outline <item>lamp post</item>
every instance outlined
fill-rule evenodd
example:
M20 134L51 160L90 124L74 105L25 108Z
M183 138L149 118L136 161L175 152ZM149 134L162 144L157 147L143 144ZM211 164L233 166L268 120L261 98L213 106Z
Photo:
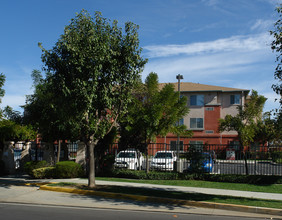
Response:
M183 75L178 74L176 77L176 78L178 81L178 86L179 98L179 102L180 100L180 80L183 79ZM179 163L179 151L180 145L179 147L180 142L180 138L178 133L177 138L177 160ZM178 121L178 126L180 125L180 121Z

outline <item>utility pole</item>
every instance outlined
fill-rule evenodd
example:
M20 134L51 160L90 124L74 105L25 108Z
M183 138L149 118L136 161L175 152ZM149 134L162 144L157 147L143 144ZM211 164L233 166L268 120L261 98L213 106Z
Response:
M177 170L180 162L179 154L180 146L180 138L178 133L177 138ZM183 79L183 75L178 74L176 77L176 78L178 81L178 85L179 99L178 99L180 102L180 80ZM180 120L178 120L178 127L180 124Z

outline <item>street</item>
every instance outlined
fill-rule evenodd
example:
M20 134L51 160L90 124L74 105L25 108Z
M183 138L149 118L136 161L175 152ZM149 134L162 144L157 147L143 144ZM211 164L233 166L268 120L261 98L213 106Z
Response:
M20 219L27 218L31 220L36 219L59 219L88 219L92 218L99 219L150 219L175 219L176 217L179 219L223 219L248 219L248 217L252 217L254 219L264 219L272 217L275 219L275 216L266 215L233 211L186 206L180 206L169 204L161 204L146 202L142 202L130 200L112 199L95 196L82 195L66 193L39 190L39 187L35 186L20 186L12 184L0 184L0 205L1 219L7 220L11 219L15 220ZM228 216L236 216L233 218Z
M180 219L178 220L185 219L198 220L203 219L216 220L224 219L229 220L238 219L238 217L218 216L213 216L204 214L184 214L172 213L160 212L140 211L122 210L108 209L88 208L74 207L58 206L36 205L27 205L7 203L0 203L1 219L10 220L21 220L27 218L30 220L50 220L48 219L56 220L60 220L64 219L73 220L99 219L103 220L103 219L107 220L111 219L118 220L130 220L134 219L136 220L140 219L145 220L150 219L163 220ZM239 217L243 220L246 219L250 220L252 218L245 218Z

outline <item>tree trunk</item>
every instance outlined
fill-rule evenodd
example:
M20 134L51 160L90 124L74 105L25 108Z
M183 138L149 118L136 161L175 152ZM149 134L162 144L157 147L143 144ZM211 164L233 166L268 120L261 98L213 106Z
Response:
M148 174L150 169L149 165L149 161L148 148L148 144L146 141L146 173Z
M244 152L244 159L245 163L246 175L249 175L248 164L247 163L247 159L246 152Z
M88 187L93 188L95 187L95 157L94 153L95 147L98 142L98 140L94 141L93 143L93 141L89 141L87 144L89 155L89 166L88 183Z
M61 144L61 142L62 141L58 140L57 153L57 159L56 163L58 163L60 160Z

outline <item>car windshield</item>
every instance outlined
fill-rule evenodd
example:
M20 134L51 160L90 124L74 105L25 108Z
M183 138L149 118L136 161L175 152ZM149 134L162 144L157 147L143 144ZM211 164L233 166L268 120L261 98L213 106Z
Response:
M135 158L135 152L120 152L117 156L117 158Z
M172 153L160 152L158 152L155 156L154 158L167 158L172 159Z

